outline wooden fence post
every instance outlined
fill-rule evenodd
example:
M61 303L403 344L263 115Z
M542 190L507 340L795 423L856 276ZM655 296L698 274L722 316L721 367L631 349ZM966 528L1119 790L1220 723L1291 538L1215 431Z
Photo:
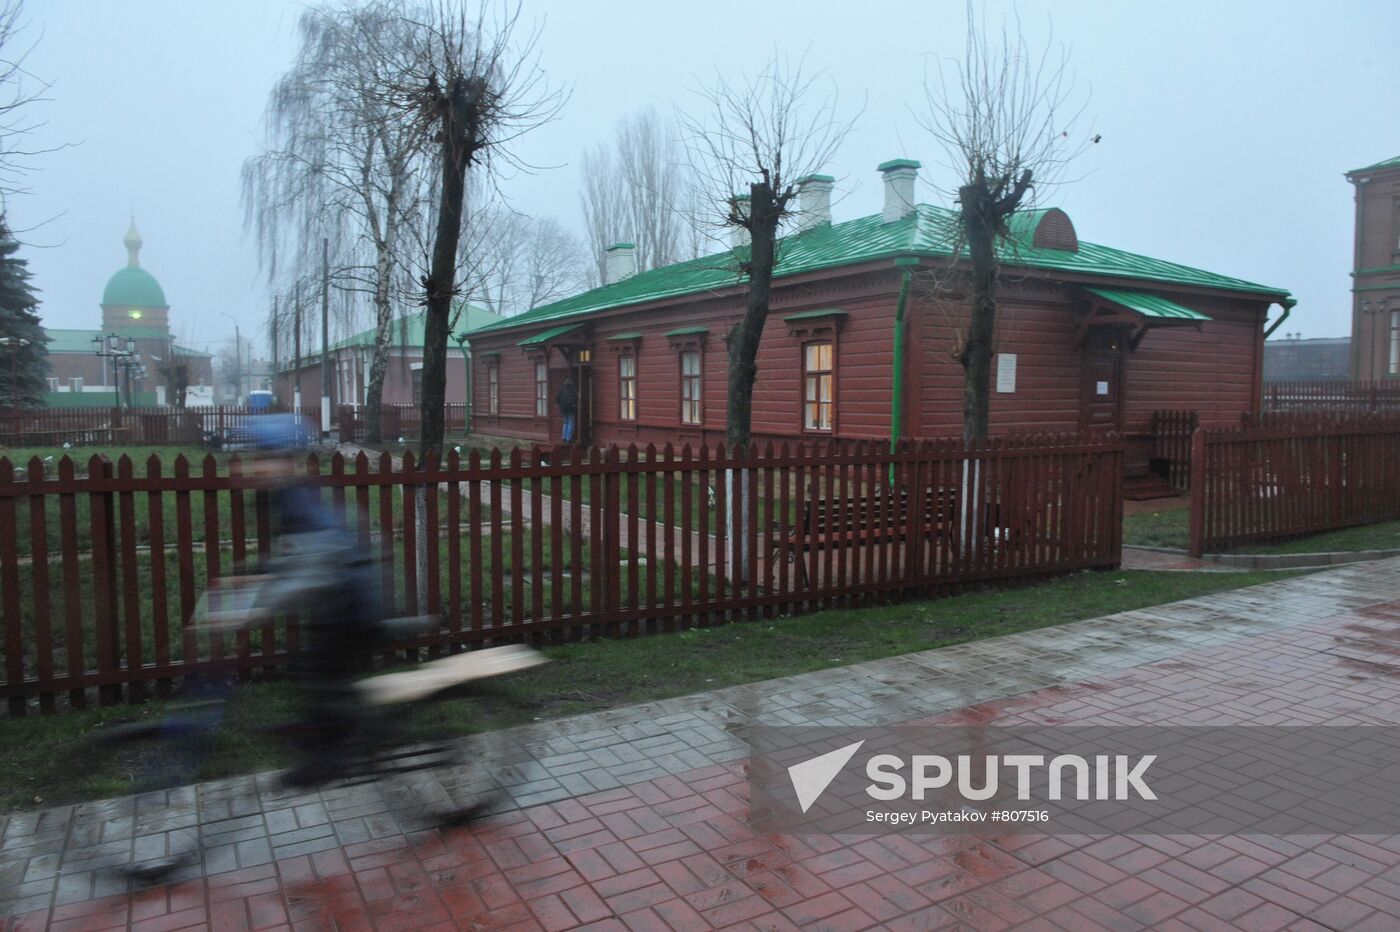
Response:
M1194 558L1202 557L1203 551L1206 484L1206 439L1204 429L1198 427L1192 435L1190 470L1190 485L1189 538L1188 553Z

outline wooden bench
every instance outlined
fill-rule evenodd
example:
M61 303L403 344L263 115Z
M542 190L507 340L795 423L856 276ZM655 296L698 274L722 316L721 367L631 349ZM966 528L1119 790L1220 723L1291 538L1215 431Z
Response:
M810 490L806 505L791 533L770 541L769 560L780 557L792 560L797 568L798 584L805 587L809 583L805 562L797 556L829 546L838 548L858 544L895 542L911 534L928 538L940 532L951 533L956 525L958 494L956 488L924 488L916 518L911 518L909 489L902 487L896 493L880 488L868 493L837 499L829 499Z

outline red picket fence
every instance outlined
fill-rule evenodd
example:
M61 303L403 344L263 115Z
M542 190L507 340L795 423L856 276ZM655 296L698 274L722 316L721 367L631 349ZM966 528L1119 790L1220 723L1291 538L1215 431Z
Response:
M389 444L400 438L416 438L421 431L421 410L417 405L403 404L385 404L380 407L381 440ZM364 442L367 438L366 408L362 406L340 405L335 410L335 424L340 440L350 442ZM465 403L444 404L444 424L447 436L462 435L466 429L468 408Z
M1166 480L1176 489L1184 491L1189 487L1191 464L1192 436L1199 425L1199 413L1192 410L1160 410L1152 412L1151 427L1153 446L1153 458L1165 461L1167 471Z
M222 438L234 436L247 425L249 419L276 409L256 409L238 406L208 406L187 408L165 407L135 408L95 407L17 409L0 409L0 447L47 446L103 446L116 447L166 445L199 445L211 436ZM303 414L314 421L319 415L318 409L304 409Z
M1193 439L1189 552L1195 556L1253 541L1275 540L1350 526L1400 518L1400 424L1388 418L1364 422L1319 424L1315 421L1223 431L1197 430Z
M1263 385L1262 409L1267 412L1283 411L1390 412L1400 413L1400 385L1394 380L1370 381L1292 381L1268 382Z
M947 591L966 584L1117 565L1120 559L1123 446L1118 440L1038 437L1002 439L967 451L957 442L788 447L735 454L711 449L537 450L423 462L332 458L326 466L310 456L305 475L379 563L391 615L439 615L437 630L394 648L405 659L525 638L555 641L586 635L630 635ZM273 549L269 493L248 488L236 459L223 475L212 456L193 466L180 456L171 466L152 456L141 471L125 456L117 465L94 456L81 476L66 457L51 478L35 462L22 482L9 460L0 460L0 612L4 625L2 692L12 713L86 705L91 689L102 705L170 694L177 677L212 666L245 675L283 666L300 639L295 617L227 636L194 623L197 599L212 581L247 568Z

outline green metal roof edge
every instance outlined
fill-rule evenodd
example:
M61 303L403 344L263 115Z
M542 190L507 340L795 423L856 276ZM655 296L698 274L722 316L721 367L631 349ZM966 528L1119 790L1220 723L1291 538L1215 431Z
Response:
M618 242L607 247L606 251L610 251L618 249L634 249L636 244L629 242Z
M671 337L708 333L710 329L707 327L698 326L694 327L680 328L665 332L664 336Z
M616 334L607 337L606 340L610 342L618 342L634 340L638 340L643 337L643 333L634 331Z
M877 171L882 172L898 168L910 168L917 169L923 167L920 161L904 158L899 158L886 161L877 166Z
M1390 265L1392 266L1365 268L1360 268L1351 273L1353 277L1367 275L1400 272L1400 265Z
M1168 299L1140 292L1089 287L1087 291L1107 300L1149 317L1166 319L1201 320L1206 321L1213 320L1210 316L1178 304ZM1152 305L1165 305L1167 313L1160 312Z
M835 183L835 177L827 174L816 174L814 173L798 178L794 183L800 186L801 185L808 182L820 182Z
M784 322L837 316L848 316L848 312L842 309L836 308L830 308L805 311L783 317Z
M1396 156L1364 167L1350 170L1345 173L1351 175L1374 170L1400 167L1400 156Z

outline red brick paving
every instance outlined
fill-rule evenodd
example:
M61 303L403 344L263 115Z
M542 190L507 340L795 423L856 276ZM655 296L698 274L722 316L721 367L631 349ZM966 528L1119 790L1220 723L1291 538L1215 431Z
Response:
M393 930L398 929L826 929L971 927L977 929L1400 929L1400 837L1002 836L755 836L743 821L747 788L743 762L721 765L503 815L481 826L378 840L202 880L12 918L5 929ZM1400 723L1400 668L1359 661L1368 648L1400 631L1400 612L1380 608L1239 641L1066 688L1058 687L937 717L938 722L996 721L1000 724L1181 722L1227 724L1260 720L1351 723Z

